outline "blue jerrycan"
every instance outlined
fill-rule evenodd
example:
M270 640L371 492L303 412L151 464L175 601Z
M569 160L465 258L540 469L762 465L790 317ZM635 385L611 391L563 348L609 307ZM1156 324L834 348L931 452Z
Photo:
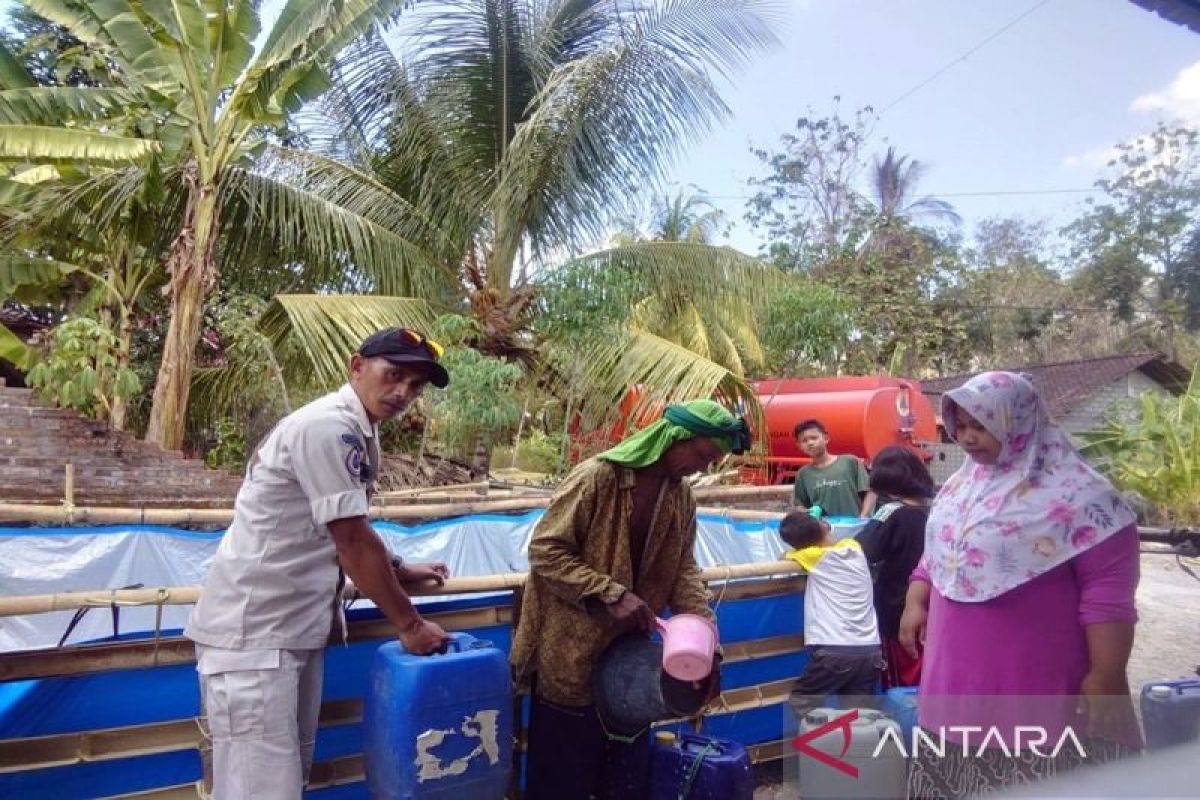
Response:
M668 731L656 732L651 754L651 781L650 800L752 800L754 787L753 773L749 754L742 745L734 741L686 733L676 736Z
M1200 679L1179 679L1177 680L1154 681L1143 685L1140 701L1147 749L1155 750L1200 739Z
M501 800L508 786L513 747L513 728L510 672L505 654L488 642L457 632L443 655L419 656L407 654L396 640L378 648L370 670L363 725L364 754L369 796L374 800L423 800L427 798L470 798Z
M911 742L911 734L918 721L918 687L895 687L888 690L885 695L883 706L885 713L900 724L903 734L903 742Z

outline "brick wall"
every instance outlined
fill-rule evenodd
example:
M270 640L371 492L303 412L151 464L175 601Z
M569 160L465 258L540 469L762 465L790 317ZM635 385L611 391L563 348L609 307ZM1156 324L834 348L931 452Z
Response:
M231 507L241 480L230 473L208 469L201 461L184 458L181 453L165 450L68 410L55 408L39 400L30 389L8 387L0 383L0 501L8 503L55 503L63 501L67 463L74 464L74 501L77 506Z
M1120 403L1140 402L1142 394L1149 392L1165 396L1170 394L1162 385L1154 381L1139 371L1133 371L1124 378L1109 385L1096 393L1056 421L1071 435L1072 439L1077 446L1083 442L1075 435L1101 426L1114 406Z

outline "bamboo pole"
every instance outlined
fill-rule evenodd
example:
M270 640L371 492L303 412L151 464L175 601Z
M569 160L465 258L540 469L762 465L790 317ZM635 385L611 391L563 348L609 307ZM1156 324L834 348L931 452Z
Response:
M185 509L109 507L77 507L0 503L0 522L13 522L70 526L136 524L222 528L232 523L234 512L230 509L189 508ZM547 498L531 497L496 501L387 507L374 506L371 510L371 518L376 520L404 522L451 518L475 514L524 512L543 508L549 503ZM704 515L722 517L738 521L774 521L782 518L783 512L762 511L702 506L697 511Z
M155 588L82 591L6 597L0 598L0 617L47 613L89 607L156 605L192 605L200 598L201 588L194 586L176 586ZM410 594L421 596L433 596L453 594L475 594L508 591L523 586L527 573L506 573L486 576L451 578L441 586L429 584L411 588ZM701 578L707 582L723 581L797 574L803 571L796 563L789 561L750 563L708 568L701 571Z
M109 507L69 507L54 505L0 503L0 522L15 522L65 525L114 524L191 525L209 527L226 527L233 521L233 509L180 509ZM503 500L442 503L423 505L373 507L370 512L373 519L389 521L412 521L449 518L474 514L530 511L548 506L549 498L533 496ZM699 513L721 516L736 520L770 521L781 518L782 513L710 507L700 507Z
M421 487L380 492L377 496L385 498L410 498L431 494L465 492L477 492L488 489L488 480L462 484L451 484Z
M64 505L68 508L74 508L75 484L74 465L70 461L65 465L64 486Z
M697 488L693 492L698 502L741 502L780 501L791 500L794 488L790 485L780 485L778 486L724 486Z
M60 506L2 503L0 507L0 522L20 522L68 525L83 524L142 524L220 526L228 525L233 515L232 509L162 509L156 508L78 507L70 509Z
M712 502L717 503L783 501L792 498L792 487L788 485L778 486L719 486L694 488L693 493L698 502ZM479 502L479 498L470 496L466 491L476 489L485 483L479 483L456 486L427 487L419 493L415 490L403 490L376 494L376 498L382 505L399 504L405 501L425 503L437 500L448 503L461 502ZM491 495L503 497L503 491L512 495L507 499L523 499L527 496L532 498L549 493L536 487L507 487L493 490Z

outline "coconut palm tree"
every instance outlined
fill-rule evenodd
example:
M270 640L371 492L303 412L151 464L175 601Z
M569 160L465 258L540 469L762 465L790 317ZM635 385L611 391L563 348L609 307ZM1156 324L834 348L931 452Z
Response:
M715 82L774 40L760 0L661 0L644 4L603 0L454 0L401 16L397 29L361 42L338 61L334 90L327 97L311 138L326 154L373 173L380 184L433 220L449 246L445 266L458 280L418 299L468 310L478 319L480 334L471 344L486 353L533 365L549 361L530 327L539 313L539 286L566 259L603 271L628 270L673 309L685 300L705 313L718 309L731 293L752 304L765 295L778 277L772 269L732 249L692 242L638 241L587 252L608 235L612 211L659 180L673 157L728 113ZM653 386L648 401L683 392L744 391L737 375L700 355L645 331L603 329L588 343L572 340L573 362L604 388L583 394L605 404L634 380ZM351 344L338 317L322 310L324 340L342 351L328 350L320 360L334 364ZM322 304L318 297L307 308L314 313ZM286 312L299 325L295 307Z
M627 243L639 241L667 241L711 244L726 220L724 212L714 206L708 197L702 191L678 191L672 194L656 196L650 202L647 217L644 221L641 214L632 214L621 222L623 230L614 237L615 243Z
M646 293L633 303L629 324L636 329L661 337L726 368L738 376L746 373L746 356L754 364L761 364L765 356L757 334L758 308L737 296L722 296L722 303L697 305L686 285L675 291ZM625 245L641 242L684 242L709 246L726 218L700 191L680 192L658 196L651 201L647 221L629 217L623 223L624 230L613 238L616 244Z
M889 147L882 158L876 157L870 174L871 190L868 200L872 203L879 225L886 226L899 222L916 225L923 223L949 223L955 225L961 224L961 218L948 202L929 196L915 196L917 185L924 176L927 168L924 163L906 156L897 156L894 147Z
M243 266L240 256L275 251L279 261L295 260L335 281L358 280L392 292L413 292L438 279L435 256L425 250L427 223L370 177L341 164L279 144L293 114L331 85L327 67L343 47L398 10L403 0L288 0L256 53L260 26L257 0L169 0L148 4L131 0L19 0L113 62L120 85L112 87L22 87L11 58L0 60L0 164L41 165L57 170L60 202L28 205L13 223L22 233L37 225L51 231L68 226L120 227L134 197L155 217L162 235L161 264L167 276L170 311L146 438L172 449L180 448L203 307L222 267Z

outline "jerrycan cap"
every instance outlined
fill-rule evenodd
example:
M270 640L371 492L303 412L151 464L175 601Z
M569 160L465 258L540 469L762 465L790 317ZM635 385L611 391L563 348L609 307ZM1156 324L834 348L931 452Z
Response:
M1152 697L1156 699L1165 699L1171 697L1174 693L1172 687L1165 685L1154 685L1150 687L1149 692Z
M677 738L673 732L669 731L655 731L655 742L661 745L671 745L675 743Z

